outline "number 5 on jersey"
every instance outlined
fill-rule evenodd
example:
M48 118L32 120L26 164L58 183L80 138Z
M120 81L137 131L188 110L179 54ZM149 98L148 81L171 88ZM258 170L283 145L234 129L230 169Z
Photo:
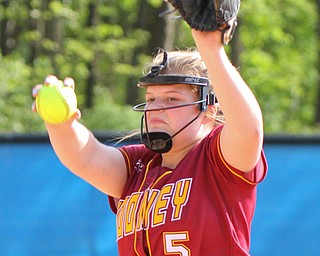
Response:
M183 231L185 232L166 232L163 234L164 246L164 251L165 255L176 255L178 254L182 256L190 256L191 254L190 249L182 243L188 241L189 241L189 235L187 231Z

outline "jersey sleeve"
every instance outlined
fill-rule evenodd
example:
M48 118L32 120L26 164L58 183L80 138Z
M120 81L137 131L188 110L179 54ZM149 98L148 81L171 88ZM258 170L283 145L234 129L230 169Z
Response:
M120 147L118 149L121 153L122 154L126 164L127 171L127 175L128 179L130 178L133 172L134 168L138 168L140 167L136 165L140 162L138 160L144 156L147 153L151 151L147 151L145 145L139 144L134 144L136 145L131 145ZM119 198L115 198L110 196L108 196L108 198L111 210L115 213L117 212L117 204L119 200ZM126 189L125 187L124 192Z
M268 168L266 158L263 149L262 149L259 160L255 166L252 171L246 172L241 171L227 163L223 156L221 152L220 143L220 137L221 131L223 126L220 126L210 134L210 140L211 156L216 164L219 168L225 177L231 181L239 186L247 187L248 186L250 187L256 185L262 181L265 177L267 173Z

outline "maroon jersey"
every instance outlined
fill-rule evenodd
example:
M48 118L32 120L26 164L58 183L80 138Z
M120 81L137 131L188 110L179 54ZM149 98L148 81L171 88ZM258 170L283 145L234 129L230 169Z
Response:
M258 163L253 171L245 174L227 164L223 158L219 146L219 137L221 126L213 131L188 153L174 169L161 166L162 159L161 154L150 151L143 145L133 145L120 148L127 165L129 177L120 199L110 200L112 210L117 213L117 237L120 256L135 255L179 255L186 256L190 255L199 256L213 255L218 256L249 255L250 229L256 203L256 185L264 178L267 171L267 164L263 151ZM117 207L115 201L118 201Z

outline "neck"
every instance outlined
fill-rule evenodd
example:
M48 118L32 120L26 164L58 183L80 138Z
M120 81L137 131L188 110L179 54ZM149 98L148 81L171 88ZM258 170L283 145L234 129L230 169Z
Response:
M211 131L212 130L205 129L201 127L196 135L195 134L194 140L190 141L190 143L189 144L185 144L186 138L182 136L178 136L173 139L173 145L172 149L168 152L162 154L162 162L161 166L167 167L171 169L174 169L179 163L195 146L199 144L202 139L208 135Z
M183 147L184 148L178 147L180 148L173 147L169 152L162 154L162 162L161 166L166 167L172 169L176 168L176 167L180 162L201 140L201 138L199 138L188 145Z

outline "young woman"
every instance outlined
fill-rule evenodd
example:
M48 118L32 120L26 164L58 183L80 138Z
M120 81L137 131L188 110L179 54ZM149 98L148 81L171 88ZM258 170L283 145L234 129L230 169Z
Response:
M90 131L77 121L80 116L79 112L70 120L60 125L46 125L54 149L63 164L73 172L109 196L111 208L117 215L117 235L119 255L249 255L250 230L256 202L256 185L266 176L267 164L262 150L263 140L263 126L261 110L253 94L229 60L221 42L221 32L201 32L192 30L198 51L160 52L152 61L146 74L140 79L139 86L145 88L146 103L137 105L134 109L143 112L141 132L142 144L117 148L104 145L98 142ZM225 122L221 122L222 109ZM50 76L47 81L57 78Z

